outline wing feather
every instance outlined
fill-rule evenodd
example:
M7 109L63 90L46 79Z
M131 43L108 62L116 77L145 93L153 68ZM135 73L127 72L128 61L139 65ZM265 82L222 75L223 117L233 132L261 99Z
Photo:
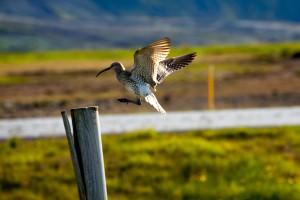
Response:
M132 76L134 76L137 78L141 79L146 83L147 83L153 87L155 87L157 81L156 79L157 73L157 69L159 65L160 62L164 60L167 56L171 48L170 42L169 38L164 38L162 39L152 43L145 47L136 51L134 55L134 65L132 69L131 70Z
M157 76L156 78L158 83L160 83L169 75L175 71L183 68L187 66L192 62L196 55L195 51L194 53L187 54L182 56L167 59L160 62L159 65L157 72Z

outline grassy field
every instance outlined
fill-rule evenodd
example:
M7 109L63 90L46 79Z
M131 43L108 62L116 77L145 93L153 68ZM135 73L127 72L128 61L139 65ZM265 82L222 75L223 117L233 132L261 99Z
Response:
M103 136L103 143L107 182L108 195L110 200L142 199L140 200L154 199L191 200L195 199L250 200L287 200L295 200L300 199L300 127L284 127L280 128L240 129L221 130L195 131L182 134L158 134L152 130L120 135ZM78 199L76 184L68 149L66 139L44 139L25 141L16 138L0 143L0 199L13 200L37 200L54 199L59 200Z
M70 51L58 51L24 52L19 52L15 53L11 52L8 53L4 52L0 53L1 60L0 61L0 65L6 64L8 63L12 64L25 63L32 63L40 61L75 60L113 60L117 58L125 60L132 58L134 53L135 49L131 49L127 50L123 49L108 49L104 50L98 50L88 51L90 50L80 51L76 50ZM170 53L170 56L174 56L180 54L184 54L187 52L197 52L200 54L212 55L221 54L241 54L260 55L273 56L273 58L279 58L288 57L296 51L300 51L300 42L296 43L281 43L267 44L245 45L239 45L213 46L191 47L187 46L185 47L183 46L174 48Z

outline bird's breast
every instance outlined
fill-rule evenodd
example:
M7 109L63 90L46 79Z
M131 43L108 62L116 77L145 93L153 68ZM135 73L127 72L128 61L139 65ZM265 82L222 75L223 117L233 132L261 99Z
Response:
M147 85L140 80L136 78L132 77L127 80L122 80L120 81L125 88L130 92L131 92L137 96L143 97L151 93L151 91Z

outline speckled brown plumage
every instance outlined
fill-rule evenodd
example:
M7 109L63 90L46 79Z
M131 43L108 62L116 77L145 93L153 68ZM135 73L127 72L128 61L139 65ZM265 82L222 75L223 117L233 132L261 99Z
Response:
M196 55L196 53L192 53L177 57L165 59L169 53L171 46L169 38L163 38L144 47L135 51L134 58L134 63L132 67L129 71L126 71L123 65L119 62L115 62L111 64L111 66L97 73L96 77L97 76L106 71L110 69L114 69L118 80L126 89L134 94L138 98L135 100L131 100L123 98L117 100L121 102L130 103L141 105L141 98L144 98L146 102L155 108L158 112L165 113L165 110L161 106L152 92L150 88L151 86L156 91L156 85L160 83L169 75L175 71L183 68L187 66L192 62Z

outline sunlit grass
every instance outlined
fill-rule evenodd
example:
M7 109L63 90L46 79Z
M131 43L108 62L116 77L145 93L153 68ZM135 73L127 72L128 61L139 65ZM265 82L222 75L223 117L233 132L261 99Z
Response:
M31 52L17 52L19 53L4 52L0 53L0 65L7 64L28 63L45 61L74 60L107 60L122 59L120 60L132 59L135 49L131 49L127 50L123 49L107 49L103 50L82 50L60 51L53 51ZM242 54L261 55L270 56L265 59L272 58L278 58L287 57L296 51L300 51L300 42L295 43L281 43L265 44L243 45L235 45L213 46L185 46L175 47L170 51L170 56L174 56L184 54L188 52L197 52L199 56L199 54L211 54L215 55L226 54Z
M109 60L117 58L122 59L126 58L133 57L133 50L108 49L107 50L83 51L56 51L34 52L12 53L0 53L0 64L11 64L26 63L51 61L55 61L82 60L82 61L87 60Z
M24 76L3 76L1 77L0 75L0 85L8 85L23 84L27 82L27 78Z
M103 136L104 155L109 199L225 199L259 199L264 200L286 199L295 200L300 198L300 162L297 158L300 152L300 127L284 127L283 128L237 129L224 130L192 131L182 134L158 134L151 130L138 132L122 135ZM17 139L12 139L5 142L0 143L0 191L2 199L78 199L76 184L74 174L71 163L66 139L44 139L29 141L25 141Z
M234 45L214 46L210 46L204 47L202 52L204 53L213 54L224 54L222 53L230 54L243 53L247 54L260 55L269 55L275 57L273 58L278 57L280 58L289 56L292 53L300 50L300 43L298 42L295 42L291 43L281 43L263 44L243 45Z

